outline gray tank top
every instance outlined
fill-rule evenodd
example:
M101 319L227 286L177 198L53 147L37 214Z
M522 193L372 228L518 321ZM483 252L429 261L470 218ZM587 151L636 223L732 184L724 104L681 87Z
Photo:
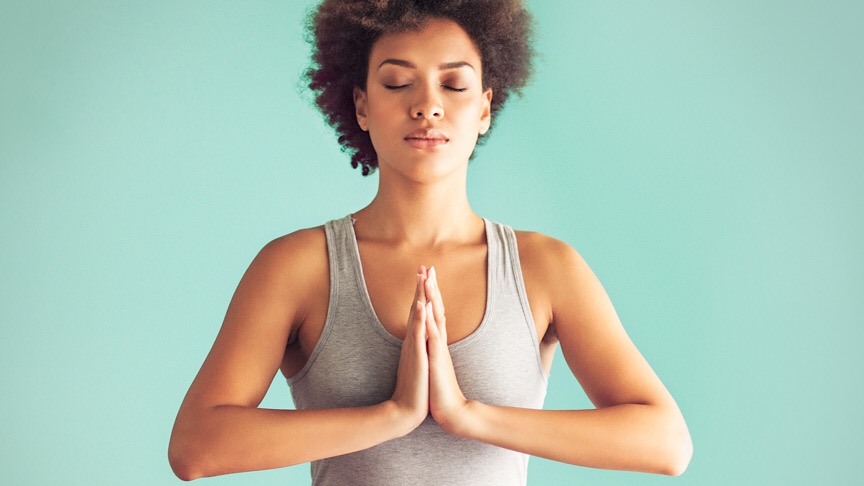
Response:
M389 399L393 394L402 341L387 332L374 313L365 284L351 215L326 223L325 229L330 267L330 291L328 312L321 336L304 367L288 380L296 407L301 410L375 405ZM484 219L488 249L487 299L485 313L479 326L472 334L449 346L458 382L466 397L488 404L541 409L546 391L547 377L541 365L536 331L525 292L513 229ZM358 452L315 461L310 465L314 485L526 485L528 455L479 442L448 435L429 415L420 426L407 435Z

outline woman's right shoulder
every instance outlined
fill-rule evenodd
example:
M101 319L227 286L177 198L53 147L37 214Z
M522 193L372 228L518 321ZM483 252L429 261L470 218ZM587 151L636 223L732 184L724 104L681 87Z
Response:
M263 286L289 291L294 295L307 292L310 287L326 284L329 273L326 238L324 226L320 226L296 231L274 239L263 246L250 264L245 276L247 280L251 280Z
M309 253L314 253L319 252L323 249L326 253L326 238L324 225L314 227L301 229L274 239L267 243L260 251L268 254L281 255L286 258L304 256L309 256Z

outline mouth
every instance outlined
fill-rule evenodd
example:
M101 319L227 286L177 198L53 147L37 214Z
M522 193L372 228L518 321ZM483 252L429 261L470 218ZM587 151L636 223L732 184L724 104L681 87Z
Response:
M437 130L431 129L421 129L413 131L405 136L404 139L410 145L415 148L423 150L429 150L437 148L447 144L449 141L445 134Z

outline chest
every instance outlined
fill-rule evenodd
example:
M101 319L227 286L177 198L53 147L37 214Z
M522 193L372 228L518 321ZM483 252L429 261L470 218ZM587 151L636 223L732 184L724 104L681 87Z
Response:
M472 245L440 253L401 251L381 245L359 242L358 246L364 283L373 309L383 327L392 335L400 339L404 339L409 312L415 298L418 268L422 265L435 268L447 318L449 344L468 337L480 325L486 309L488 276L488 262L486 245Z
M400 340L404 339L409 312L415 298L418 266L422 265L435 267L447 317L448 345L469 337L479 327L485 316L489 292L488 250L486 244L468 245L455 250L451 249L445 252L417 252L403 251L361 240L357 244L357 251L360 257L356 272L363 274L358 283L358 295L369 305L375 317L387 333ZM286 377L292 376L303 367L319 340L325 323L329 305L329 277L325 270L320 276L320 291L307 304L303 322L294 338L287 345L281 368ZM539 343L541 359L546 372L550 370L557 339L549 333L550 311L542 284L544 280L538 276L532 266L522 266L529 304ZM342 277L354 280L354 269ZM327 259L326 249L320 258Z

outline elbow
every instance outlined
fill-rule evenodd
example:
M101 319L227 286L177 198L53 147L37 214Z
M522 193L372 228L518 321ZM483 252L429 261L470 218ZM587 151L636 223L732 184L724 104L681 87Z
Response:
M669 476L679 476L684 473L689 465L692 454L692 444L690 448L682 447L682 451L670 459L661 473Z
M681 418L680 424L671 431L666 447L666 454L662 455L665 459L660 473L669 476L680 476L685 472L691 460L693 453L693 445L692 440L686 425Z
M188 481L207 476L204 472L203 462L201 459L202 455L196 453L194 448L189 446L188 442L172 436L168 449L168 459L171 469L178 478L184 481Z

